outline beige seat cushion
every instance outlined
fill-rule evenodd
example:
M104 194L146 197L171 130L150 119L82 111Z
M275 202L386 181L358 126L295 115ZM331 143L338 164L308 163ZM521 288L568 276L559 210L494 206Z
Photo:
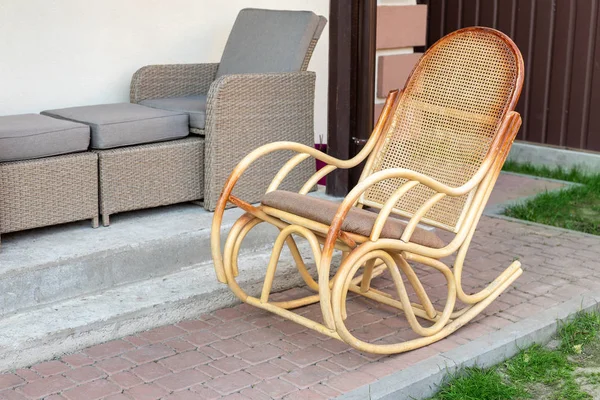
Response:
M323 224L330 225L340 204L338 203L314 197L286 191L278 190L265 194L261 203L266 206L300 216ZM342 224L342 230L368 237L377 217L377 213L359 208L352 208ZM434 232L417 227L412 236L410 242L433 248L441 248L446 245ZM381 233L381 238L400 239L407 223L392 217L387 220Z

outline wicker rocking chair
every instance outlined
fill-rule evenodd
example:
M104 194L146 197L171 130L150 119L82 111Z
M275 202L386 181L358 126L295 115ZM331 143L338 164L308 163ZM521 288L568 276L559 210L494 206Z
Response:
M212 229L212 250L217 277L244 302L272 312L329 336L339 339L362 351L381 354L399 353L428 345L447 336L474 318L522 274L521 264L516 260L488 286L477 293L466 294L462 285L463 263L480 217L521 123L520 115L514 111L522 88L524 67L521 54L509 37L493 29L475 27L460 30L443 38L428 50L417 65L402 92L391 91L372 135L361 152L351 160L339 160L303 145L289 142L271 143L252 152L236 167L226 184L215 213ZM397 343L368 343L354 336L346 326L346 300L349 291L403 311L411 328L420 337ZM260 298L247 295L236 282L239 246L251 229L264 221L280 229L267 270ZM276 174L260 206L254 206L231 195L236 182L252 162L268 153L289 149L298 153ZM302 278L315 295L284 302L269 301L279 256L285 243L290 248ZM366 160L360 181L340 204L306 195L318 180L335 169L354 167ZM411 263L417 263L442 273L447 283L447 300L442 310L436 310ZM276 190L284 178L298 163L312 156L329 164L307 181L298 193ZM227 201L241 207L246 213L232 226L222 253L219 230ZM292 235L304 237L310 245L319 272L316 282L308 271ZM393 295L370 286L372 279L388 270L396 287ZM296 313L291 309L319 302L323 321L317 322ZM453 238L445 243L433 231L421 228L422 224L452 232ZM335 249L342 252L341 261L337 270L331 267ZM411 303L406 284L414 289L418 303ZM441 260L455 254L454 266L447 265ZM456 310L457 299L466 305Z

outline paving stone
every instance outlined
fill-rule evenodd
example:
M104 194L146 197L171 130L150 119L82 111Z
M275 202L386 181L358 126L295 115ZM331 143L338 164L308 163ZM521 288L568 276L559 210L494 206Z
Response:
M207 397L202 397L197 393L193 392L190 390L184 390L186 391L181 391L173 393L163 398L166 400L199 400L204 399ZM216 398L220 397L217 393L217 397L213 397L211 398Z
M164 342L166 345L170 347L177 352L185 352L196 348L196 346L189 342L183 339L179 338L175 338Z
M153 383L148 383L133 387L123 393L137 400L156 400L162 398L168 394L169 392L163 388Z
M269 362L265 362L260 364L254 365L246 368L245 371L263 380L270 379L283 375L286 371L282 368Z
M41 376L34 371L28 368L26 369L18 369L14 372L26 381L31 382L42 378Z
M123 358L119 356L120 357L114 357L110 358L97 362L94 366L104 371L110 375L121 371L129 369L136 365L130 361Z
M130 335L132 336L127 336L123 338L123 340L137 347L141 347L146 345L149 344L149 341L137 335Z
M105 398L105 400L131 400L131 397L125 395L121 393L113 395L112 395Z
M164 388L170 391L182 390L193 386L199 384L203 383L210 379L207 375L197 370L191 369L178 372L166 376L155 381L155 383Z
M61 360L62 361L66 363L72 367L79 367L87 365L90 365L94 363L94 360L82 353L77 353L68 355L62 357Z
M219 337L212 333L206 330L200 330L202 331L195 332L183 338L191 343L199 347L204 346L210 344L219 340Z
M203 347L198 347L197 351L203 354L212 360L217 360L225 357L227 356L218 350L210 346L201 346Z
M244 389L238 393L238 394L243 396L248 399L253 400L270 400L273 398L272 397L259 390L256 386L250 388Z
M58 393L75 385L73 382L60 375L49 376L26 384L18 389L21 392L27 396L34 398L44 397L56 393Z
M323 400L328 398L323 395L324 394L320 394L310 389L304 389L290 394L284 397L285 400Z
M144 347L133 350L124 354L123 353L123 357L137 364L141 364L153 361L171 356L176 353L172 349L167 346L163 344L153 344Z
M142 379L130 372L120 372L111 376L111 380L120 387L124 389L128 389L135 386L139 385L143 383Z
M326 382L326 385L343 393L348 392L352 390L372 382L377 378L369 374L363 372L357 371L352 371L344 374L338 375L333 377Z
M237 356L251 364L259 364L278 357L282 355L285 352L279 348L269 344L263 344L247 350Z
M219 341L212 344L211 347L215 348L227 356L231 356L239 353L248 349L250 349L248 345L236 339L228 339Z
M33 366L32 369L40 375L43 376L48 376L60 374L65 372L69 370L70 368L68 365L60 361L50 361L41 363Z
M208 382L206 385L212 389L223 395L226 395L237 392L243 389L259 382L260 380L254 376L242 371L238 371L226 376L219 377Z
M295 386L290 383L285 381L278 378L264 381L256 385L255 387L270 397L270 398L277 399L281 398L297 390Z
M18 386L24 383L25 381L23 378L15 374L1 374L0 377L0 391Z
M303 367L313 364L328 358L331 356L331 353L321 348L314 346L305 349L301 349L289 354L286 354L283 358L289 361L298 366Z
M338 397L341 393L341 392L323 384L318 384L314 386L309 388L310 389L318 393L322 394L328 398L328 399Z
M159 361L160 364L175 372L194 367L198 365L207 363L212 360L205 355L199 352L195 351L188 351L188 352L177 354L166 358Z
M284 375L280 378L293 384L297 387L301 389L316 385L321 382L326 380L328 377L333 375L331 372L317 365L313 365L303 368L296 369Z
M284 336L280 331L274 328L268 327L264 327L247 333L236 338L236 340L245 344L248 346L254 346L260 344L266 343L270 343L279 339Z
M13 390L6 390L1 392L0 393L0 400L28 400L28 398L17 392Z
M355 352L349 351L334 356L329 359L329 361L338 365L339 365L347 370L351 370L355 369L370 361L364 357Z
M135 347L130 343L123 340L115 340L113 341L94 346L84 350L85 354L94 359L102 359L118 355L127 351Z
M203 384L204 385L198 385L194 386L189 390L195 395L197 399L203 399L210 400L220 398L221 396L219 393Z
M212 314L223 321L228 321L236 319L238 319L244 316L243 312L242 312L237 308L239 307L234 307L230 308L225 308L216 311Z
M212 362L209 365L227 374L237 371L241 370L251 365L247 362L239 358L233 357L228 357Z
M199 320L185 320L187 321L182 321L176 324L176 326L188 332L192 332L204 329L210 326L210 325L203 321Z
M200 365L194 368L202 372L211 378L215 378L223 375L225 374L221 371L209 365Z
M167 339L177 337L182 335L187 332L183 329L173 325L169 325L147 331L139 334L138 336L146 340L151 343L155 343L163 341Z
M171 373L171 371L162 365L152 362L137 367L132 370L132 372L146 382L150 382L167 375Z
M87 382L106 376L104 372L92 366L85 366L70 370L64 373L64 376L78 383L83 383Z
M239 320L235 320L223 324L212 326L209 330L218 337L222 339L227 339L244 333L244 334L253 330L257 328L255 326L247 322Z
M65 392L64 395L68 400L92 400L101 399L110 395L116 394L121 392L121 389L115 384L106 380L96 380L76 387Z
M338 364L331 362L331 357L329 360L321 361L315 365L323 368L329 371L334 374L344 373L347 369L343 367Z

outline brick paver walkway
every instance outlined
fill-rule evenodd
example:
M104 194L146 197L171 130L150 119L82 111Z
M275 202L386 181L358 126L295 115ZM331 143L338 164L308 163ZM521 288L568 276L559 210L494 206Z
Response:
M263 311L245 305L219 310L193 321L185 321L85 349L81 352L0 375L0 399L130 399L265 399L274 398L297 399L323 399L332 398L434 355L443 352L591 290L600 291L600 238L546 227L532 226L483 216L468 258L464 280L466 288L478 289L494 278L518 256L526 271L512 288L491 305L484 314L448 338L422 349L399 355L383 357L360 353L344 344ZM348 305L348 324L360 338L385 342L416 337L403 317L387 307L378 305L362 298L352 297ZM446 282L440 274L418 267L418 273L436 303L444 303ZM517 177L501 180L495 202L505 199L501 192L504 186L544 189L544 182ZM304 307L300 312L311 317L319 317L318 305ZM379 288L390 288L391 281L382 275L373 284ZM298 296L303 290L293 289L278 297Z

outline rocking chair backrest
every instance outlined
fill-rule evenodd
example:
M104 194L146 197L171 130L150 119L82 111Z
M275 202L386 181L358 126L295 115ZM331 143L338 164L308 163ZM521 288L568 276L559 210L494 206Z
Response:
M510 38L498 31L487 28L474 27L460 30L441 39L426 52L413 71L399 100L384 137L374 152L374 159L371 169L364 176L389 168L405 168L422 173L451 187L461 187L476 173L487 157L496 157L490 150L490 146L509 111L513 110L519 97L523 80L523 63L521 54ZM460 197L445 197L428 211L422 222L456 232L473 196L475 189L470 194ZM401 198L393 212L410 218L435 192L422 185L418 185ZM369 189L360 200L363 205L380 208L405 181L397 179L383 181Z

